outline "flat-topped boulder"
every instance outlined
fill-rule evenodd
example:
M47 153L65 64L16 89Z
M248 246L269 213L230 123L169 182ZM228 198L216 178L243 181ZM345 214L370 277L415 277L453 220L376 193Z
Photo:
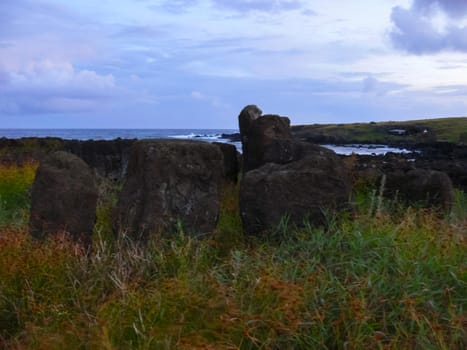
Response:
M247 172L242 179L240 194L240 200L241 216L245 233L254 234L264 231L270 231L276 229L282 220L286 219L289 224L301 226L306 222L316 226L325 224L325 214L331 215L336 212L347 209L351 188L346 171L340 160L332 151L316 146L313 153L311 149L305 158L286 164L269 163L259 168Z
M96 216L96 207L98 192L95 182L93 173L87 164L80 158L67 152L59 151L48 155L40 164L32 187L30 222L30 232L34 238L41 239L55 233L69 233L74 240L82 242L89 246Z
M205 142L177 140L143 140L137 142L133 145L127 173L117 206L114 219L114 227L117 233L126 233L135 238L147 239L151 234L159 235L172 232L178 224L182 225L185 231L191 234L202 234L212 232L216 225L219 213L220 189L223 179L223 155L218 146Z

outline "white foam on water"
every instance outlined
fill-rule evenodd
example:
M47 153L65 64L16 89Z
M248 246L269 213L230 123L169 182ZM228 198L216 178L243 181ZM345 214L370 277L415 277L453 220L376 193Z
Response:
M357 154L362 155L384 155L388 153L399 153L403 154L408 153L413 153L413 151L401 148L390 147L386 145L368 144L362 145L358 144L342 145L328 145L321 145L324 147L332 150L338 154L345 155Z

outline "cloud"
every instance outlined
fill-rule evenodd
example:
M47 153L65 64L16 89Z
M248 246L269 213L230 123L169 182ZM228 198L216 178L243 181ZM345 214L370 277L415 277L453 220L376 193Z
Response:
M164 1L160 4L157 5L153 5L149 7L150 9L158 11L162 9L168 12L175 13L180 13L188 11L190 8L198 4L198 0L167 0L169 1Z
M39 31L43 32L60 30L61 31L73 31L82 24L77 16L69 11L66 7L41 0L0 0L0 7L0 38L16 38L24 36L35 35Z
M166 32L161 28L163 27L144 25L127 25L125 26L121 26L117 32L113 37L136 38L151 38L160 36Z
M283 11L299 9L303 7L302 1L298 0L239 0L235 1L229 0L213 0L214 4L220 7L230 9L239 12L246 12L255 11L268 12Z
M372 93L378 96L381 96L386 94L395 92L400 91L408 86L408 85L390 82L383 81L376 78L372 75L369 75L363 79L362 82L363 87L362 90L365 93Z
M109 98L114 97L118 92L114 77L110 75L101 75L94 71L85 69L77 70L71 63L46 61L37 62L33 61L16 70L10 71L0 70L0 112L11 113L38 113L77 112L96 108Z
M437 86L433 88L433 92L437 94L445 95L450 96L461 96L466 97L467 95L467 85L445 85L443 86Z
M294 10L303 8L302 0L211 0L210 3L222 9L232 10L241 13L245 13L253 11L266 12L272 12ZM177 13L187 12L191 8L199 4L199 0L170 0L168 1L164 1L160 4L151 6L148 8L155 10L164 10L168 12ZM306 15L315 15L316 13L311 10L304 9Z
M463 0L415 0L413 4L413 8L417 11L425 13L429 13L435 11L439 9L446 13L449 16L455 18L459 18L463 17L467 15L467 1Z
M467 15L467 1L463 0L415 0L410 9L406 9L398 6L392 9L391 17L394 27L390 33L390 37L395 47L399 49L410 53L419 55L439 52L444 51L454 51L467 52L467 26L461 24L455 26L455 19ZM447 25L440 29L435 25L435 18L440 12L448 16L449 20Z

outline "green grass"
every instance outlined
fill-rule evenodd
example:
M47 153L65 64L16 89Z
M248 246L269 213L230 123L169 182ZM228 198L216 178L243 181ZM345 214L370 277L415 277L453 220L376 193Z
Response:
M27 221L29 206L29 193L30 187L34 179L35 173L37 167L37 163L28 163L21 166L16 166L10 165L0 166L0 227L10 224L23 224Z
M432 141L461 142L467 142L467 117L457 117L455 118L449 118L427 119L408 121L394 122L361 123L339 124L321 124L294 126L292 129L297 136L303 135L317 137L333 138L339 143L357 142L366 143L387 143L391 144L404 143L412 143ZM392 135L387 132L392 128L409 128L414 126L420 130L428 129L430 132L426 135L419 133L413 135L403 136Z
M466 247L467 213L465 193L457 192L455 207L451 215L443 218L437 213L426 210L399 207L394 203L382 201L375 195L362 194L357 197L354 218L329 217L327 229L309 226L296 230L287 227L285 221L280 228L281 241L243 237L238 213L237 187L225 188L218 228L212 237L196 239L186 235L181 229L170 238L154 240L144 247L125 237L110 239L109 208L103 208L96 226L92 251L87 253L63 236L39 243L30 238L24 225L4 226L0 231L0 348L13 349L353 349L462 349L467 346L466 319L467 277ZM113 200L111 196L100 204L107 207Z

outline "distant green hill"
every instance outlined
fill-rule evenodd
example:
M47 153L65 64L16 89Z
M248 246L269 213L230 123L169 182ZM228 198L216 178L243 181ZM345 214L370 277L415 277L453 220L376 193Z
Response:
M410 121L357 123L347 124L322 124L302 125L292 126L292 132L295 137L319 143L374 143L397 144L405 144L440 141L458 143L467 143L467 117L453 117L451 118L446 118L415 120Z

